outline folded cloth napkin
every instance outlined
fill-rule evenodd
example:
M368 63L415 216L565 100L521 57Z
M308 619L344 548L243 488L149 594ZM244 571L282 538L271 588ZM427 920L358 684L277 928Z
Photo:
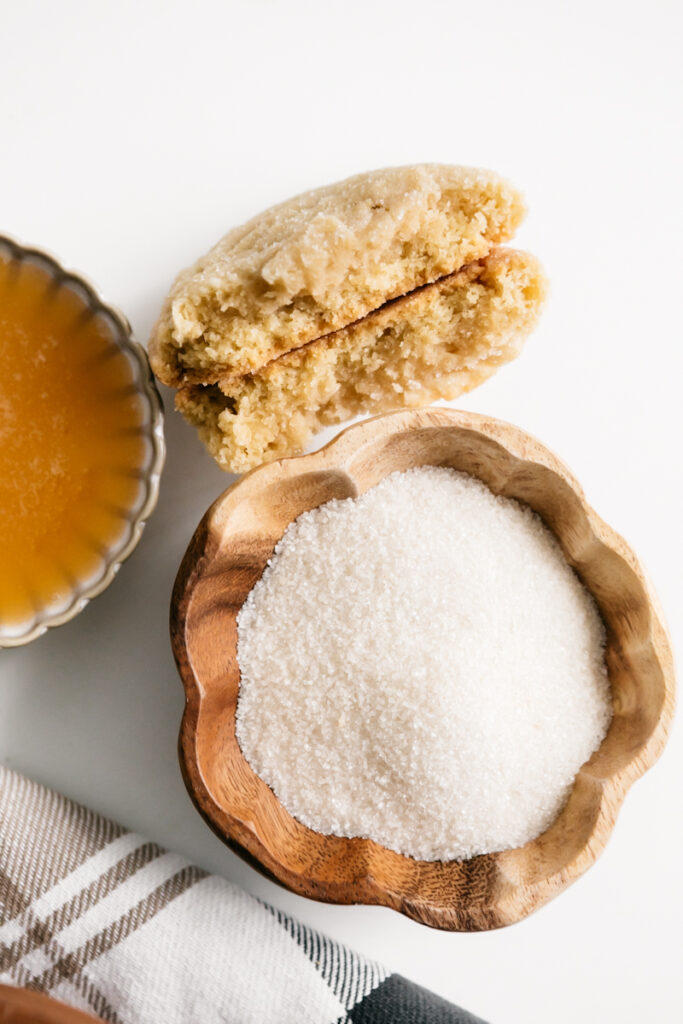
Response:
M224 880L0 765L0 982L42 992L116 1024L478 1024L479 1019L314 931Z

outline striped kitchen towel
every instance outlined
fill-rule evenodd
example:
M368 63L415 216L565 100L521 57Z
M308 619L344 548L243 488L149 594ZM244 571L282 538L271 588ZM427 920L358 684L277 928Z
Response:
M166 850L0 765L0 982L42 992L116 1024L476 1024L477 1018L310 929L216 876L212 876Z

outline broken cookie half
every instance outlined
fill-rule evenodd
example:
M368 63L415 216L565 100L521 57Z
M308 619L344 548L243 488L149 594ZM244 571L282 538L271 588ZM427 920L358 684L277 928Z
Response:
M500 249L486 259L393 301L358 322L276 359L256 373L208 386L189 385L178 390L176 406L195 427L220 467L238 474L272 459L301 451L318 428L343 421L359 414L426 405L435 400L454 398L480 384L500 366L518 354L524 339L535 323L544 291L544 279L538 262L526 253Z
M525 211L520 195L506 182L491 172L439 165L422 165L367 173L281 204L226 235L213 250L176 280L150 340L150 361L159 379L179 388L175 405L196 428L223 469L239 473L271 459L300 452L317 429L359 414L427 404L437 398L453 398L477 385L518 352L539 313L546 287L539 263L527 254L498 247L513 234Z

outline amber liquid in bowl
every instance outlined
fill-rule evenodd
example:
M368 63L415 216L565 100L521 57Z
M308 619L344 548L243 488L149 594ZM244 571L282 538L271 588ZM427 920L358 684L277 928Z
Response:
M141 495L141 467L145 462L144 411L135 382L134 366L117 342L117 325L102 311L92 308L84 291L67 277L60 278L38 262L0 254L0 508L3 526L0 547L0 633L36 619L41 613L67 609L78 589L95 578L129 528L128 519Z

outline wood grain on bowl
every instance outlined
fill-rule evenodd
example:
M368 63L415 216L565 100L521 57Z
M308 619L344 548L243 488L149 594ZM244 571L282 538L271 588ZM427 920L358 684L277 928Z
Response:
M93 1024L96 1018L38 992L4 985L0 985L0 1024Z
M593 863L606 844L627 788L658 758L666 741L673 711L674 681L670 644L654 595L631 549L588 507L579 484L556 456L518 428L480 415L434 408L380 416L349 428L320 452L262 466L239 481L213 504L198 527L179 570L172 597L171 632L174 653L187 695L179 742L180 761L186 785L200 813L221 838L263 872L301 895L331 902L386 905L432 927L474 932L517 922L563 890ZM482 479L494 493L522 500L537 512L558 538L566 557L597 602L607 629L606 657L615 713L605 741L579 772L565 808L547 832L521 848L459 862L418 862L367 840L318 835L294 819L244 759L234 734L239 683L236 616L288 524L298 515L329 500L361 494L391 472L423 465L449 466Z

